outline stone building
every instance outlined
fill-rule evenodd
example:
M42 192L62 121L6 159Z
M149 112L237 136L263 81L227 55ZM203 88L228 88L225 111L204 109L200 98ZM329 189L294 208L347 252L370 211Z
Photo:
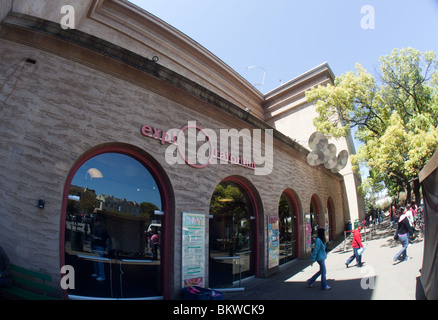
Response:
M182 286L195 284L219 287L235 286L243 278L268 276L279 271L279 264L308 257L317 227L328 227L330 240L343 234L345 224L364 213L356 193L357 181L348 165L339 173L334 173L322 166L312 166L306 161L309 152L304 143L314 131L311 120L315 113L313 106L303 100L303 92L315 85L334 81L329 66L324 64L264 95L218 58L175 28L124 0L15 1L5 0L0 3L0 134L0 242L13 264L52 275L55 296L63 299L102 298L180 298ZM89 188L100 194L155 208L150 218L101 210L90 216L90 221L72 221L73 213L89 214L95 203L84 197L71 197L71 186ZM61 268L70 264L75 270L75 288L60 288ZM73 10L74 26L68 30L60 21ZM105 280L93 277L95 265L104 267ZM338 150L349 147L349 141L338 141ZM101 175L91 177L86 173L97 168ZM106 233L96 224L100 220ZM97 249L99 241L104 253Z

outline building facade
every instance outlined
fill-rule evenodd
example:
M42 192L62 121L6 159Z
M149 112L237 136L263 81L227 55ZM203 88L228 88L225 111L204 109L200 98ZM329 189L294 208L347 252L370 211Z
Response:
M10 1L0 3L0 106L2 111L0 162L0 242L13 264L52 275L56 297L67 299L108 298L153 298L178 299L183 286L196 285L225 288L251 276L264 277L279 271L279 264L308 257L317 227L327 227L330 240L341 235L347 222L360 214L355 184L347 182L349 172L334 173L322 166L310 166L307 161L309 150L293 139L307 139L311 131L299 138L292 129L299 124L287 103L294 103L301 85L293 82L264 96L223 62L189 38L164 22L124 0ZM320 82L334 81L329 68L325 63L306 75L308 88ZM61 269L66 264L74 267L74 287L60 287ZM66 14L64 4L74 9L74 28L67 29L61 23Z

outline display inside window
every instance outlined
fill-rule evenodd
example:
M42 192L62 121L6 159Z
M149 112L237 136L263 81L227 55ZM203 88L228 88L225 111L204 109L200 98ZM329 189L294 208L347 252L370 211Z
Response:
M280 199L278 212L279 220L278 219L279 227L279 263L283 264L296 258L297 254L297 249L296 247L297 243L296 239L297 235L296 226L296 222L298 213L295 209L289 197L286 193L283 193Z
M210 249L209 274L210 287L227 287L237 283L244 278L254 275L255 233L255 218L253 215L253 205L247 196L238 185L230 182L226 182L218 185L214 191L210 205L210 212L211 218L209 222L209 245Z

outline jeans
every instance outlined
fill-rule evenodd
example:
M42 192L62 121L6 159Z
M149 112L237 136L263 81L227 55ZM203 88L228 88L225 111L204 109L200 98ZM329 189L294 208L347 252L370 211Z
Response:
M402 248L394 257L393 260L395 261L399 260L403 261L407 259L407 248L409 244L409 234L407 233L405 234L399 234L399 239L403 247Z
M361 266L361 261L362 255L358 255L358 250L361 248L353 248L354 253L353 254L347 261L346 264L349 265L355 258L356 260L356 266Z
M93 261L94 273L99 277L105 279L104 264L105 263L101 262ZM94 245L93 250L97 252L99 257L103 257L104 255L104 247L100 246L95 246Z
M321 260L316 262L320 265L320 269L314 276L307 280L308 284L313 284L320 275L321 277L321 287L323 288L327 287L326 278L326 271L325 260Z

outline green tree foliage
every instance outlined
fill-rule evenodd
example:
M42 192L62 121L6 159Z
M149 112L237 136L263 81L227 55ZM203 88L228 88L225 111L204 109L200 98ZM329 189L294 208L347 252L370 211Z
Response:
M308 101L316 101L316 109L318 116L313 120L317 130L336 138L349 135L352 128L356 127L355 138L363 143L356 154L351 156L352 165L357 169L359 165L367 165L370 171L369 181L365 184L366 188L382 184L389 189L391 195L395 195L406 187L410 193L410 182L417 177L419 172L438 147L438 63L434 52L421 52L411 48L405 49L394 49L391 54L380 58L380 74L375 78L365 70L360 64L356 64L356 72L351 71L335 79L334 85L320 86L309 91L306 95ZM419 198L419 185L417 181L414 185L414 192Z
M139 216L147 221L151 221L151 217L154 215L154 211L159 209L157 206L152 203L148 202L143 202L140 205L142 210L142 214Z
M223 183L218 185L214 191L210 205L210 213L219 216L232 216L237 222L247 217L249 210L247 202L244 195L238 187L232 184L227 184Z

